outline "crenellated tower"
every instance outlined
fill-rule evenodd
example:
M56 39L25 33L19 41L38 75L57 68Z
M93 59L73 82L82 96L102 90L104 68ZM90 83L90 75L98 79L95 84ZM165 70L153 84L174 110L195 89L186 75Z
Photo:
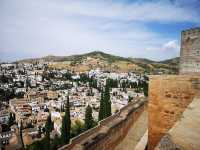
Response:
M182 31L181 36L181 45L180 62L180 71L179 69L180 74L195 74L199 75L200 73L200 28L192 28L194 29L190 29Z

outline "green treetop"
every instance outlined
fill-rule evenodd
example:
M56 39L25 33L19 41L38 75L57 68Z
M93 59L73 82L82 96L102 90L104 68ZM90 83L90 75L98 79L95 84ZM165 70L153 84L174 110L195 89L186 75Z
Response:
M94 125L94 120L92 114L92 108L89 104L86 108L85 117L85 126L86 130L92 128Z
M70 139L70 131L71 127L70 112L69 97L68 95L67 100L65 111L65 114L62 120L61 135L61 139L63 144L68 144Z

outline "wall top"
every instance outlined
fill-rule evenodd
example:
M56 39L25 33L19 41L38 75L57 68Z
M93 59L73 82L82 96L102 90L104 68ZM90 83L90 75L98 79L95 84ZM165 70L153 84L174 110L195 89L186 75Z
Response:
M192 34L199 33L200 35L200 27L195 27L197 28L193 28L187 29L182 31L182 35Z

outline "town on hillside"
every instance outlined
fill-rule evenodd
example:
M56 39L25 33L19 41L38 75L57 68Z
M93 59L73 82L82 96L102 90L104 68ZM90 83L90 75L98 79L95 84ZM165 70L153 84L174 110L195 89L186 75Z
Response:
M0 0L0 150L200 150L200 0Z
M134 72L129 72L119 73L106 71L98 68L85 72L77 72L66 69L58 69L50 67L47 62L19 63L4 63L0 65L0 119L0 140L2 149L19 149L23 148L30 149L56 149L69 142L69 139L77 136L87 130L96 126L101 120L118 112L123 107L132 101L134 101L138 98L144 97L148 95L148 79L147 75ZM70 128L69 130L67 127L67 123Z

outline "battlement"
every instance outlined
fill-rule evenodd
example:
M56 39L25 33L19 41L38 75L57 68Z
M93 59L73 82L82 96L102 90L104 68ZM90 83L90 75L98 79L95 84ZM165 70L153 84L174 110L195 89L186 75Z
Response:
M194 29L190 29L183 31L182 30L181 39L181 44L180 61L180 66L179 70L180 74L200 74L200 28L192 28Z
M188 36L196 34L200 34L200 27L195 27L197 28L186 29L188 30L183 30L181 34L183 36Z

